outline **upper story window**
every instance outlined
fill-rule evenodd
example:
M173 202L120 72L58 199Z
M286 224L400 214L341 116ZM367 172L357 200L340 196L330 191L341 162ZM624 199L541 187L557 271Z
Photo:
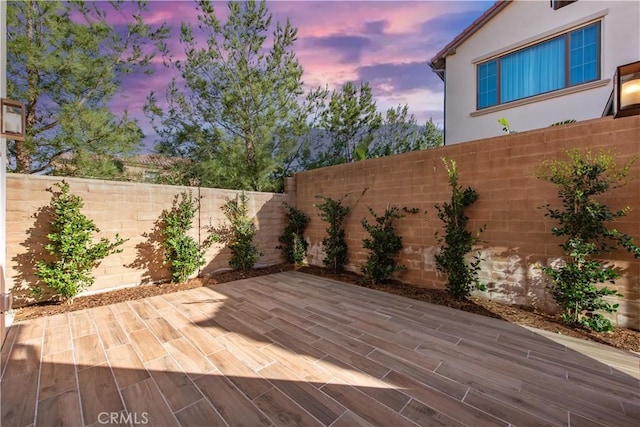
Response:
M477 108L480 109L596 80L600 79L600 23L596 22L526 48L477 64Z
M555 10L557 10L561 8L577 1L578 0L563 0L565 1L559 0L552 0L550 1L551 7Z

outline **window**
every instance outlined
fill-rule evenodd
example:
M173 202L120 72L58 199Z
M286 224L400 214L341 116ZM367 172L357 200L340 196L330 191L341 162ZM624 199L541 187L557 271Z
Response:
M477 108L481 109L580 84L599 79L600 61L599 37L601 24L598 22L531 46L479 64L477 68Z
M564 1L556 0L552 0L550 1L551 7L555 10L557 10L561 8L577 1L578 0L568 0Z

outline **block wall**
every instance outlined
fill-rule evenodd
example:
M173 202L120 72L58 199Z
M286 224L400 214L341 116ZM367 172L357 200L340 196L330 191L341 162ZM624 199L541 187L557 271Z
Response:
M111 289L170 280L170 274L163 262L163 254L160 235L156 227L163 210L171 208L174 197L182 191L191 191L194 196L202 196L201 209L194 222L193 236L204 240L207 226L220 227L227 223L220 207L239 192L228 190L167 186L139 183L64 178L70 184L70 192L81 197L85 204L82 212L96 223L100 231L99 236L114 237L116 233L129 240L124 244L122 253L110 255L93 271L97 281L85 293L99 292ZM52 194L45 190L63 178L12 174L7 175L7 287L13 294L15 308L29 303L28 288L37 279L34 274L36 261L48 258L44 246L49 229L50 217L43 208L49 205ZM253 217L258 229L256 243L263 254L258 261L258 267L282 262L280 251L276 249L278 238L284 228L283 202L293 203L287 194L247 192L249 200L249 215ZM215 244L206 254L207 263L199 273L206 274L228 267L230 252L220 244Z
M539 207L548 204L560 207L555 186L535 177L534 170L544 159L564 158L564 149L612 150L622 159L629 159L640 154L640 116L620 119L605 118L453 145L434 149L308 171L296 175L296 205L312 218L306 235L309 242L308 263L321 266L323 255L321 241L325 234L326 224L319 219L315 205L317 194L337 199L348 194L345 203L354 208L346 223L346 236L349 247L349 270L358 271L365 261L367 254L362 248L362 239L366 236L359 221L368 214L368 205L381 214L388 205L394 205L419 208L421 213L406 217L397 223L404 247L399 260L408 268L397 277L401 280L421 287L444 288L444 277L436 271L434 256L438 249L434 233L443 229L433 205L450 200L450 190L441 158L445 157L458 163L461 186L472 186L479 194L479 198L469 211L471 229L476 230L486 223L486 230L480 237L485 241L478 246L482 259L480 277L489 289L482 296L503 302L537 307L542 310L551 311L557 309L538 266L556 263L561 259L560 239L550 234L555 222L544 217L545 211ZM640 330L640 262L624 251L617 251L606 256L621 269L622 277L614 285L624 296L614 320L619 325ZM615 208L632 207L630 215L616 222L616 228L634 237L636 243L640 245L640 159L632 166L629 183L624 187L613 190L601 200Z

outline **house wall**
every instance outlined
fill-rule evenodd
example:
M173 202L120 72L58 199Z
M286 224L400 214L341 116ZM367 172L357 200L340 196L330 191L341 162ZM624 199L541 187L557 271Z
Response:
M445 114L445 144L450 144L500 135L503 130L497 119L507 118L513 130L522 131L541 128L562 120L574 119L579 121L601 117L613 87L612 79L617 66L640 60L640 2L628 1L579 1L557 10L551 8L548 1L525 1L515 0L456 49L456 54L446 57ZM518 47L555 33L564 33L569 27L573 27L602 16L601 77L600 83L583 85L586 90L514 107L503 105L504 109L474 117L470 114L476 113L476 75L475 64L493 54Z
M81 212L94 221L101 231L98 235L112 238L117 232L121 237L129 239L122 247L123 253L110 255L93 271L97 281L86 291L90 293L117 288L170 280L170 272L164 267L160 236L154 228L163 210L171 208L174 196L183 191L192 191L194 196L202 195L201 208L194 224L193 236L197 238L200 227L202 239L209 224L217 228L227 223L221 209L228 199L234 198L238 192L229 190L158 185L139 183L106 181L71 178L64 178L70 184L70 192L81 197L85 204ZM34 273L36 260L48 258L44 247L51 217L42 208L48 207L51 199L51 193L45 190L63 178L15 174L7 174L7 267L6 271L7 287L14 294L14 306L19 307L32 301L28 296L28 286L37 280ZM249 215L253 217L258 229L256 244L263 254L257 265L268 265L282 262L280 251L275 248L284 228L283 202L292 202L288 194L246 192L249 199ZM220 244L215 244L206 254L207 264L201 269L201 275L228 268L230 252Z
M480 140L433 149L308 171L296 175L296 205L312 218L305 235L309 241L308 262L313 265L322 265L322 243L326 226L319 218L314 204L318 194L336 199L346 195L345 203L354 208L346 221L346 237L349 248L349 270L358 271L365 262L367 254L361 245L365 234L359 221L368 216L368 205L381 214L388 205L418 207L421 213L401 219L397 225L404 247L398 260L408 268L398 278L421 287L444 288L444 277L437 273L434 258L438 248L434 233L443 229L433 205L449 200L451 194L441 157L455 160L459 166L460 185L473 187L479 194L479 200L469 209L470 229L476 230L486 223L487 229L481 236L484 242L479 246L482 258L480 277L489 290L478 295L498 301L536 307L548 311L557 309L538 266L558 263L561 256L560 239L550 234L555 222L547 218L539 207L548 204L560 207L555 186L534 177L534 170L543 159L563 158L565 149L576 148L597 150L606 149L618 153L620 159L628 159L639 154L640 116L620 119L607 118ZM607 257L621 269L623 276L614 286L624 295L618 314L613 319L618 325L640 329L640 262L624 251L616 251ZM616 228L632 236L640 244L640 160L634 163L630 173L630 182L624 187L613 190L601 200L615 208L632 207L630 215L616 222Z

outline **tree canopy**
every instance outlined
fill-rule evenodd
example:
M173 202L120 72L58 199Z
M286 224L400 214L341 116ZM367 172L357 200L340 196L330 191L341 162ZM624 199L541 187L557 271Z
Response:
M155 148L161 153L188 157L198 162L199 179L203 185L262 191L273 190L277 185L274 177L294 151L306 118L297 99L302 93L302 71L293 49L297 36L297 30L290 22L274 24L265 2L232 2L228 4L230 14L226 22L220 22L211 1L197 1L198 29L187 23L182 23L180 38L184 50L185 60L171 61L171 66L178 70L182 79L173 79L168 86L166 97L167 108L162 108L154 92L149 96L146 111L161 139ZM203 33L206 39L205 45L198 45L196 31Z
M124 75L137 71L148 70L147 65L168 34L168 28L162 25L154 29L143 21L143 14L147 6L146 2L126 3L112 0L109 5L77 1L46 1L25 0L8 2L7 11L7 91L9 97L26 103L26 138L24 142L9 141L10 166L15 172L32 173L48 171L56 159L67 152L85 160L90 153L102 156L130 152L138 148L142 134L136 122L129 117L126 111L121 115L115 114L108 104L116 92ZM116 27L107 22L107 9L122 16L128 23Z

